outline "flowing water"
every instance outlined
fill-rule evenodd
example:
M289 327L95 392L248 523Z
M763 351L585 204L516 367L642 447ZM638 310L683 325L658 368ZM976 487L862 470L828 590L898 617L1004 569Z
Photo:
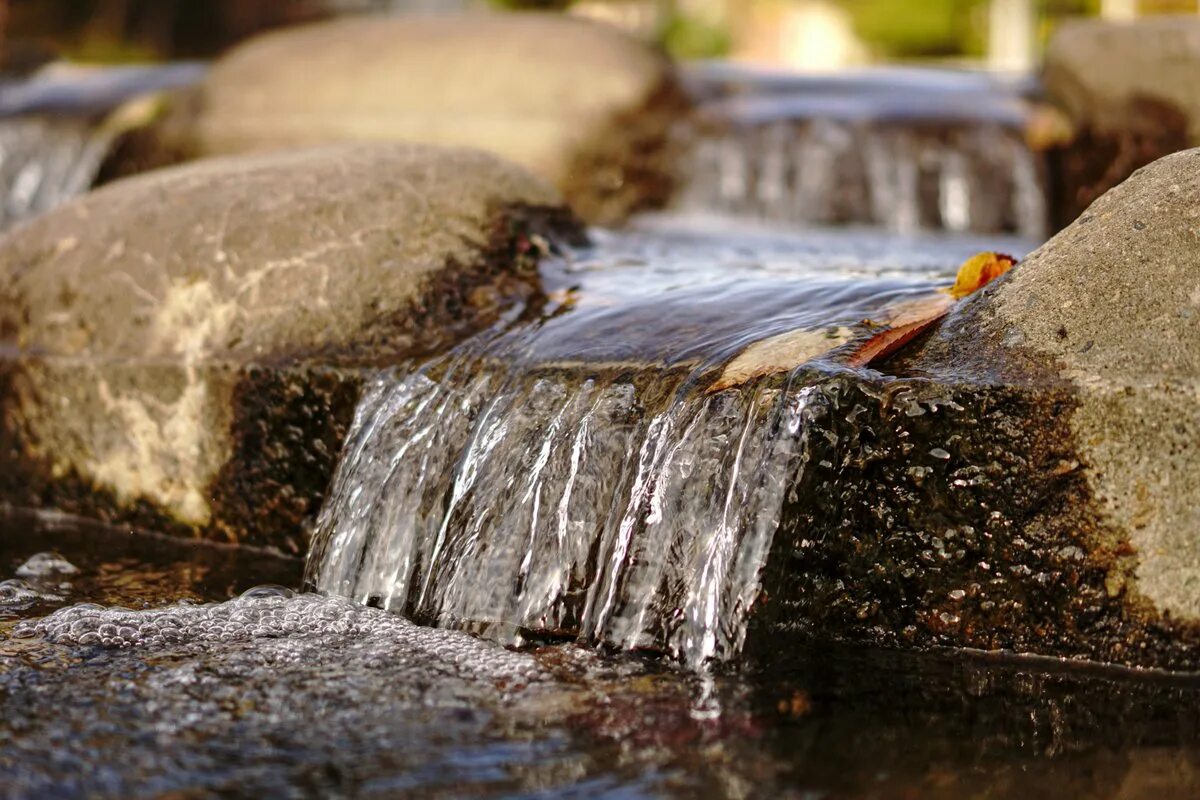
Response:
M0 230L52 208L92 187L122 128L110 113L128 99L192 83L203 73L197 64L182 63L158 67L124 67L90 68L53 65L26 79L0 82Z
M677 204L686 209L718 210L757 218L804 224L871 224L895 231L937 230L1012 233L1036 239L1045 236L1048 213L1041 157L1027 145L1023 131L1030 109L1016 89L970 73L907 70L882 70L831 78L770 77L711 68L697 76L697 82L715 96L702 106L702 120L688 158L685 187Z
M594 231L595 245L548 258L543 276L548 297L435 360L379 371L363 395L306 566L286 558L45 517L0 513L0 797L412 797L1167 798L1200 796L1200 686L1195 678L964 654L900 654L814 643L774 655L769 673L736 669L736 657L793 478L804 469L820 395L805 376L840 369L822 357L863 320L949 282L959 261L981 248L1024 253L1042 233L1038 162L1020 143L1017 95L987 88L974 118L964 111L964 76L939 87L918 75L921 99L887 105L907 76L860 76L846 83L707 77L712 126L700 132L683 216L646 218L622 233ZM104 143L95 110L66 116L9 88L0 92L0 222L34 213L87 186ZM762 221L877 224L876 229L771 229ZM973 239L966 230L1021 234Z
M513 652L461 632L430 629L343 598L294 594L277 586L252 587L255 579L297 580L297 562L85 524L0 515L0 578L23 581L43 595L38 605L22 605L0 590L0 718L0 798L150 797L727 798L1105 798L1131 800L1194 797L1200 788L1200 730L1194 712L1200 689L1194 677L1098 669L1027 659L878 652L820 644L781 655L773 672L699 675L658 660L604 655L564 643Z
M544 275L553 301L537 314L472 340L421 368L385 371L371 382L361 402L315 536L308 567L308 585L444 627L463 627L514 644L523 636L564 637L667 652L694 666L737 655L789 488L805 459L810 389L798 381L755 382L714 393L707 388L726 362L757 341L799 331L814 356L838 344L846 330L888 306L950 282L957 264L984 243L953 237L919 240L864 232L795 234L763 229L721 231L719 221L663 218L622 234L598 233L595 247L568 253Z

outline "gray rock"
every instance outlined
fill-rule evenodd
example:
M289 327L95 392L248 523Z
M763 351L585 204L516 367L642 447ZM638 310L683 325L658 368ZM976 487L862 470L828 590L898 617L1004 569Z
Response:
M159 129L158 149L185 156L221 154L343 140L396 140L472 146L490 150L525 166L561 188L574 208L593 221L614 221L636 208L663 203L669 191L667 131L684 104L670 63L661 55L607 27L557 15L453 15L344 19L265 35L238 47L216 63L197 94L178 104Z
M1196 502L1200 489L1200 329L1200 150L1189 150L1158 160L1095 202L1078 221L1047 243L1004 279L965 306L930 343L916 363L924 370L953 372L978 386L1006 387L1033 397L1062 397L1053 416L1018 414L1012 425L1063 440L1063 475L1078 473L1083 483L1054 491L1062 517L1075 526L1074 537L1094 564L1105 564L1107 593L1123 598L1129 619L1139 618L1182 635L1200 623L1200 516Z
M1132 23L1117 23L1099 20L1076 21L1062 26L1052 39L1046 53L1043 80L1050 95L1065 107L1074 119L1105 129L1121 129L1128 125L1133 102L1139 98L1155 99L1185 114L1192 142L1200 142L1200 87L1194 77L1200 68L1200 18L1193 15L1151 17Z
M316 509L357 395L360 366L432 352L495 320L508 299L526 297L537 290L532 268L540 252L535 237L573 228L554 190L515 166L477 151L379 143L205 161L112 184L14 230L0 244L1 325L7 352L1 365L6 500L24 505L50 505L94 515L297 549L305 537L300 523Z

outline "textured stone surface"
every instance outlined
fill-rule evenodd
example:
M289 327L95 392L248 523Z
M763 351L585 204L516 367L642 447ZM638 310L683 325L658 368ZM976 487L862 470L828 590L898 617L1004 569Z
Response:
M570 227L553 190L520 169L481 152L383 143L351 145L202 162L113 184L14 231L0 245L1 324L6 350L3 373L5 491L11 501L192 530L295 549L303 544L302 521L316 509L356 397L360 366L432 352L495 320L506 300L537 291L531 268L540 250L529 243L537 231Z
M218 154L342 140L401 140L481 147L520 163L563 189L572 205L588 218L604 221L619 218L632 208L661 202L667 192L664 156L666 128L673 122L682 102L669 62L657 53L607 27L555 15L480 14L348 19L264 35L232 51L217 63L195 97L180 103L162 130L169 150L189 154Z
M1200 249L1200 150L1188 150L1156 161L1094 203L1080 219L1037 251L1007 277L966 306L929 345L925 364L948 364L1006 383L1059 384L1074 400L1061 419L1044 420L1046 425L1068 424L1088 488L1112 533L1111 542L1128 549L1133 559L1128 569L1112 578L1110 591L1127 590L1130 600L1151 613L1190 623L1200 621L1200 457Z

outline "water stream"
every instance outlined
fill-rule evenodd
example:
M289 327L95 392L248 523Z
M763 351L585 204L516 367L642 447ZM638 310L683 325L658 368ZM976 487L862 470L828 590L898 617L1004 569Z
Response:
M886 102L910 77L870 75L845 82L708 76L715 126L701 131L680 215L642 218L623 232L593 231L594 245L549 257L542 272L547 296L437 359L380 370L365 390L315 535L301 594L256 583L301 584L299 561L0 510L0 797L324 796L337 797L1060 797L1151 798L1196 796L1200 773L1196 677L1093 669L1041 660L882 652L824 645L789 654L767 675L725 668L736 658L791 486L805 466L823 396L805 376L840 369L821 358L864 319L949 282L961 259L983 248L1024 254L1043 233L1037 158L1021 145L1010 94L980 102L976 118L962 112L973 76L922 88L924 101ZM64 116L18 92L0 94L0 226L44 209L88 185L106 146L94 110Z
M308 585L440 626L466 628L512 644L531 634L668 652L694 666L737 654L788 490L805 459L810 389L792 380L756 381L715 393L707 389L726 362L755 342L797 331L814 356L837 345L847 329L890 304L948 282L957 263L982 243L955 237L918 241L866 232L791 234L763 229L720 230L717 221L664 218L622 234L599 233L596 247L569 253L547 269L545 278L554 301L531 318L483 335L421 368L384 371L371 382L359 408L315 536L308 566Z
M1032 238L1044 238L1048 216L1045 181L1040 156L1027 145L1023 131L1029 108L1018 89L978 74L928 70L886 69L832 77L774 76L711 66L697 73L695 80L710 97L701 107L701 122L688 157L685 186L678 203L681 208L711 210L800 224L870 224L897 231L936 230L1011 233Z
M164 66L95 68L54 64L25 79L0 80L0 230L52 208L92 187L123 126L109 115L128 99L193 83L204 73L202 65L183 62Z

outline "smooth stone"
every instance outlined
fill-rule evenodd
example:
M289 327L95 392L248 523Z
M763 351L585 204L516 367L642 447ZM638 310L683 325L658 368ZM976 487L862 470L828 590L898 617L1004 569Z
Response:
M1200 18L1194 15L1148 17L1131 23L1099 20L1075 21L1062 25L1048 44L1042 80L1049 94L1067 109L1073 118L1105 128L1124 128L1130 124L1131 103L1139 97L1155 99L1180 111L1187 119L1190 136L1194 142L1200 142L1200 87L1194 78L1200 67Z
M591 221L612 222L639 208L663 204L670 192L668 131L686 105L670 62L658 52L606 26L552 14L441 14L398 17L356 17L275 32L252 39L217 61L196 94L178 103L161 127L159 148L192 156L231 153L342 140L400 140L471 146L488 150L523 165L560 188L573 208Z
M432 353L495 321L507 304L538 292L535 265L549 238L577 230L554 190L522 169L483 152L377 142L201 161L119 182L77 199L9 233L0 243L0 326L5 344L0 373L5 473L0 492L12 504L54 507L90 516L297 550L304 548L304 522L316 511L354 407L363 367Z

